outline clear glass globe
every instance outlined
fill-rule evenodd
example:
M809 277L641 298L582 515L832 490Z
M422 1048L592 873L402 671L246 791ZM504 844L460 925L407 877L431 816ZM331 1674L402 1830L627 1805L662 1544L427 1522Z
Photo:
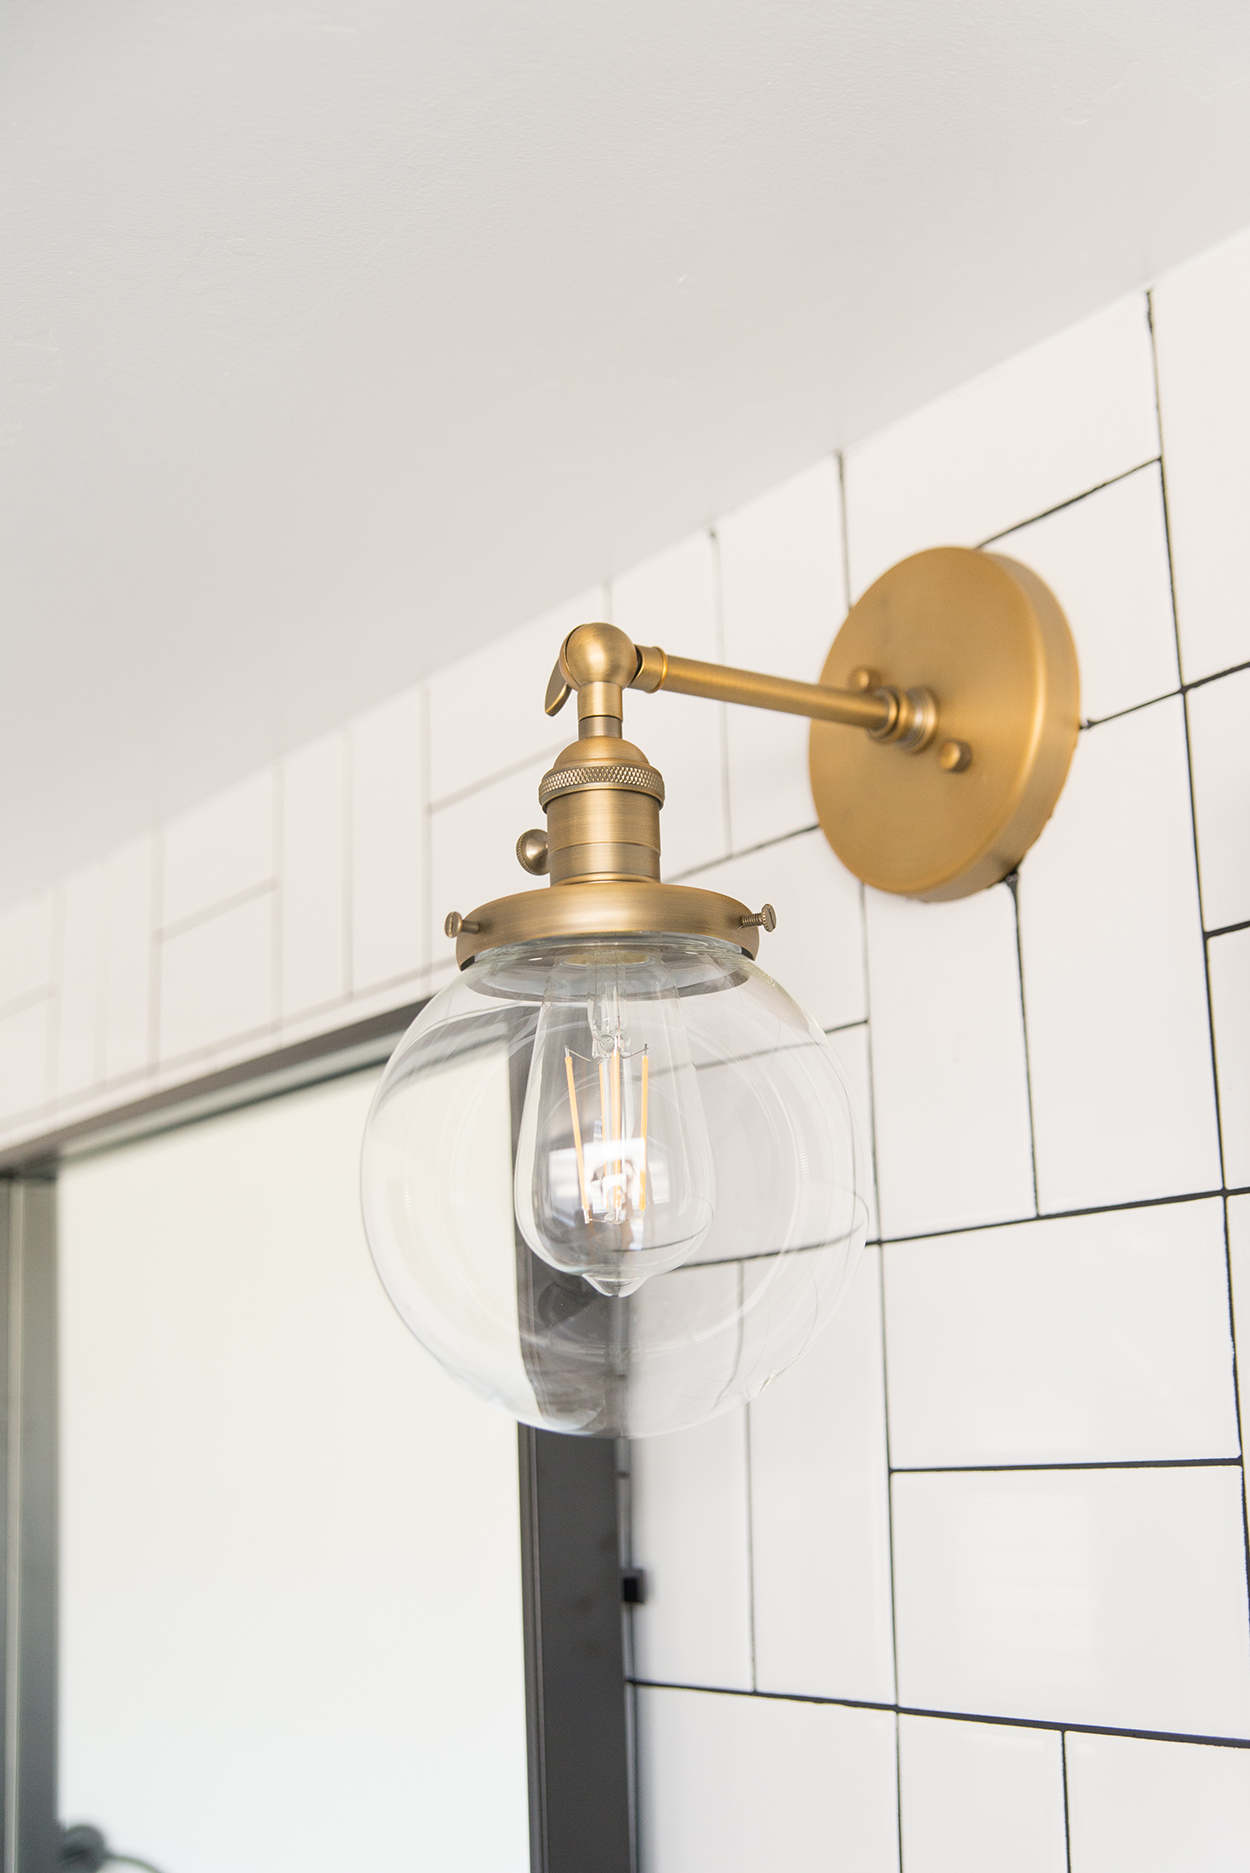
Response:
M750 1399L800 1355L832 1313L853 1272L866 1230L864 1156L845 1079L826 1037L771 978L728 942L666 935L547 940L498 948L478 958L424 1007L392 1056L374 1100L363 1141L362 1192L366 1233L383 1285L414 1336L456 1377L524 1423L583 1435L638 1437L695 1424Z

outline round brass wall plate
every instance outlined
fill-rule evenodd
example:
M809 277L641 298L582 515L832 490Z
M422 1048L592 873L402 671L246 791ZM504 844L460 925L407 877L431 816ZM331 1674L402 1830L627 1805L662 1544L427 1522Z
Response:
M932 692L938 707L938 731L929 744L914 754L837 725L813 723L810 739L810 777L819 822L836 854L853 873L877 889L929 900L959 899L997 882L1013 870L1049 819L1066 779L1079 728L1079 671L1071 634L1058 602L1035 573L1005 556L963 548L939 548L917 554L892 567L852 607L829 653L821 681L854 688L854 673L865 670L900 691L920 686ZM972 759L961 772L953 764L952 742L966 744Z
M605 879L552 885L545 889L514 894L476 908L461 923L456 940L456 960L461 969L480 953L508 944L552 938L667 933L716 938L734 943L754 959L759 951L759 930L746 906L727 896L697 888L646 879Z

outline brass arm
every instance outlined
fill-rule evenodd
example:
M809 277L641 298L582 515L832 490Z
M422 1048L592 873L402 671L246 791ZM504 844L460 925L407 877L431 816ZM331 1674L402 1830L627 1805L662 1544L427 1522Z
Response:
M556 715L571 691L577 689L583 734L614 732L604 724L621 719L621 691L626 687L652 692L660 690L765 709L866 730L874 739L892 742L911 752L929 744L937 730L937 707L930 692L919 689L901 691L880 682L872 672L863 670L861 688L846 690L667 655L660 647L635 646L621 631L604 623L579 626L564 642L547 691L546 713Z
M798 715L811 719L843 724L887 734L898 712L890 691L866 684L861 691L843 690L669 655L657 647L639 647L640 669L630 687L646 691L660 690Z

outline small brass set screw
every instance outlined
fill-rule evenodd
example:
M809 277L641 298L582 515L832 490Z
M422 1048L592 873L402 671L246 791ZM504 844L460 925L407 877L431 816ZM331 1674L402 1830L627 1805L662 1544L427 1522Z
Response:
M444 925L445 935L451 939L457 938L462 931L471 935L479 933L481 926L475 921L465 920L459 912L454 911L447 914Z

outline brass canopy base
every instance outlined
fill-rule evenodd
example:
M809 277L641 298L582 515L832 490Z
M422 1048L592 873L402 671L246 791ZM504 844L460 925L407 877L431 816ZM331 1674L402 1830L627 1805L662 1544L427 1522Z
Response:
M817 816L831 846L848 869L875 888L928 900L959 899L997 882L1013 870L1050 817L1066 778L1079 727L1079 679L1075 649L1062 610L1040 578L1005 556L960 548L941 548L919 553L888 570L854 605L837 636L822 673L822 684L866 690L888 683L898 692L927 691L936 705L936 733L914 752L816 720L810 736L810 774Z
M672 933L725 940L736 945L754 960L759 948L759 920L746 906L726 896L697 888L640 879L604 879L551 886L488 902L456 922L456 961L462 968L480 953L504 945L553 938Z

